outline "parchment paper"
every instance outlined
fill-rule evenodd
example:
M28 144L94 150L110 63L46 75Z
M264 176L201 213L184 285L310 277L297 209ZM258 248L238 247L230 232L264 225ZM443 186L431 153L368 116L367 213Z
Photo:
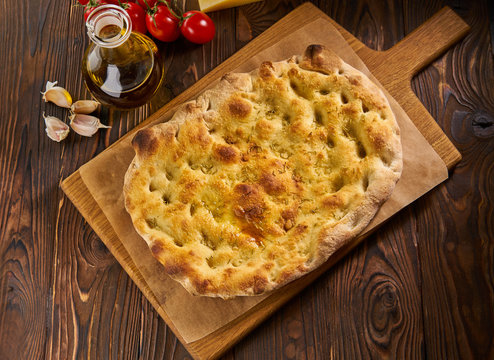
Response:
M270 295L256 297L245 297L229 300L191 296L176 282L163 273L161 265L154 259L146 244L134 230L129 216L124 209L122 190L124 175L134 155L129 138L104 152L80 168L81 177L113 227L116 233L136 264L150 288L182 337L188 343L195 341L224 326ZM404 160L403 176L398 183L390 200L385 203L371 223L364 232L368 231L382 222L446 179L448 175L446 166L394 99L387 95L401 129ZM335 28L327 20L318 19L286 37L278 43L239 65L237 70L242 72L251 70L265 60L276 61L283 60L295 54L301 54L309 44L323 44L330 48L349 64L365 73L377 83L364 64Z

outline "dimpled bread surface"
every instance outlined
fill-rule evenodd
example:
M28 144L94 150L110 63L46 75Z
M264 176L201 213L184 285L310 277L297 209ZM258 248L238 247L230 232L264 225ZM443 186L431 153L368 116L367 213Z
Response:
M353 238L366 227L384 201L389 198L402 171L402 158L399 128L387 100L379 88L363 74L345 63L331 51L319 45L310 45L304 54L282 62L265 62L252 73L226 74L215 87L206 91L195 100L181 106L170 121L139 131L132 142L136 155L126 174L124 190L125 204L136 230L148 244L153 254L161 263L165 272L178 281L192 294L228 298L241 295L257 295L278 288L320 266L339 248Z

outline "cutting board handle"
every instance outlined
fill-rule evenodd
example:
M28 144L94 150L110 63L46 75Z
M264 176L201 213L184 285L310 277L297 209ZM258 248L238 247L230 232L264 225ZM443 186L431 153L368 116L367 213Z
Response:
M410 79L422 69L433 61L455 43L461 39L468 32L470 28L453 10L448 7L444 7L428 20L412 32L391 48L385 51L387 59L391 59L402 67L404 67L404 73Z

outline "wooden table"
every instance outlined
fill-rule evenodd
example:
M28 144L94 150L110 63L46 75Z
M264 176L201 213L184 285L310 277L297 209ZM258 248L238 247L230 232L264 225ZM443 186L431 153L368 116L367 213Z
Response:
M481 359L494 358L494 75L492 25L493 6L486 1L313 1L316 5L372 49L387 49L448 4L473 28L467 37L412 80L415 92L464 157L448 180L405 209L323 276L225 354L225 359L432 358L464 358ZM127 113L103 110L100 117L113 128L89 139L72 134L60 145L45 136L42 112L64 118L67 112L40 101L46 80L58 80L77 99L88 98L79 69L83 52L88 43L82 19L83 9L66 1L25 0L1 3L5 11L0 22L0 115L0 268L0 359L57 359L80 358L176 359L191 358L58 186L62 180L254 38L300 3L296 1L269 1L210 14L217 25L217 37L210 43L199 47L181 40L169 45L158 44L166 59L167 75L160 99L145 107Z

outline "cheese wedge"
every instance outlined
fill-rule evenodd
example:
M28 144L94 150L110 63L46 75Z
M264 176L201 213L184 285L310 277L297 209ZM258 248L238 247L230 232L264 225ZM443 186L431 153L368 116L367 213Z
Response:
M262 1L260 0L199 0L200 10L204 12L209 12L239 6L255 2Z

